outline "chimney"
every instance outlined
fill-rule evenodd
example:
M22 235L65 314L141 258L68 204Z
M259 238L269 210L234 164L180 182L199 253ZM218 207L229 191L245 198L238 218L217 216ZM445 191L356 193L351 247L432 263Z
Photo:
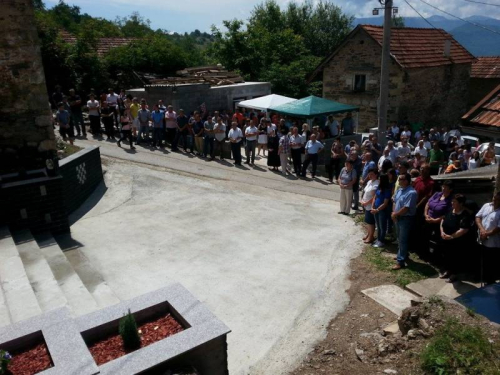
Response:
M446 39L445 42L444 47L444 51L443 53L445 57L450 58L451 44L451 39Z

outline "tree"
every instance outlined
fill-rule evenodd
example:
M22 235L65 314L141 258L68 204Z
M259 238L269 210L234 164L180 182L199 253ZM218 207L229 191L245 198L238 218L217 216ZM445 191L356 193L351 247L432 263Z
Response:
M405 27L405 22L403 17L401 16L396 16L394 15L391 20L391 27Z
M225 32L213 26L212 31L214 41L207 51L213 62L220 62L229 69L239 71L245 79L260 80L268 80L272 85L274 91L280 94L299 97L309 94L312 90L317 93L317 83L311 89L305 84L306 78L316 67L321 59L327 56L345 37L350 32L353 18L342 14L340 8L322 0L317 3L310 1L300 4L293 2L289 3L286 9L281 9L277 1L269 0L256 6L252 12L245 29L243 20L223 21Z
M133 12L130 16L120 18L118 16L115 22L121 30L122 34L127 37L144 37L153 33L153 32L150 26L150 20L143 17L137 12Z

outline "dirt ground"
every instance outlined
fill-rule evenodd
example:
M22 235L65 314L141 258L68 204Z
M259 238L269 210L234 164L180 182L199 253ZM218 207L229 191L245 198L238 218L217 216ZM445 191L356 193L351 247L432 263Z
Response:
M380 271L368 260L367 249L364 254L352 261L351 287L348 291L351 301L345 311L330 322L326 339L319 343L306 358L290 375L307 375L320 374L345 375L400 374L424 374L420 367L420 351L430 340L435 329L444 324L444 315L458 318L461 323L481 326L494 341L500 339L498 326L491 323L486 319L477 315L472 316L461 306L456 303L442 302L438 298L436 302L426 302L423 307L428 324L427 331L417 329L405 335L384 333L384 328L397 320L397 316L374 301L362 294L361 290L394 282L394 275L385 271Z

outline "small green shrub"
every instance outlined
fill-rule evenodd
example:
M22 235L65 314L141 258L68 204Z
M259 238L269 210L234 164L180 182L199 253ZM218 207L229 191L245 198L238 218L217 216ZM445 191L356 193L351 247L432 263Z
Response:
M127 315L126 315L120 320L119 327L119 332L121 337L123 341L123 345L126 350L135 350L141 347L141 340L138 331L136 322L134 317L129 310Z
M10 354L6 351L2 350L0 350L0 374L2 374L2 375L7 373L8 366L12 358Z
M440 328L421 354L421 367L426 373L438 375L464 374L477 375L486 375L499 374L499 368L500 362L498 356L498 348L493 347L488 340L481 328L459 324L459 321L453 318L450 318L446 321L444 326Z

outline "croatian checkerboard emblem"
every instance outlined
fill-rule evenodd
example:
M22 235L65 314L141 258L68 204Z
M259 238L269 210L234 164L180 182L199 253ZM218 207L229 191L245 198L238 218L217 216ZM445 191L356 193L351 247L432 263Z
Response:
M87 178L86 167L85 163L82 163L76 167L76 171L77 177L78 182L82 185L85 183Z

